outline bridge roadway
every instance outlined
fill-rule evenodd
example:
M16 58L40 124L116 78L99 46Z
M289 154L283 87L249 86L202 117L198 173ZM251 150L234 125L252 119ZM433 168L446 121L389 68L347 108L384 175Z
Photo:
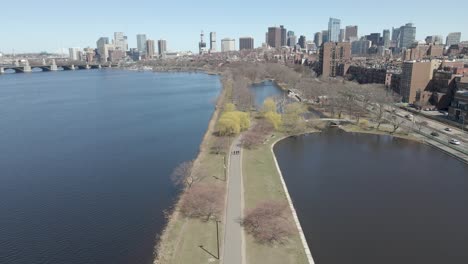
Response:
M12 70L16 73L25 73L32 72L33 69L40 69L44 72L51 71L65 70L66 71L71 70L94 69L107 68L111 68L118 67L118 64L81 64L77 65L71 64L53 64L51 65L26 65L18 66L14 65L0 66L0 74L4 74L8 70Z

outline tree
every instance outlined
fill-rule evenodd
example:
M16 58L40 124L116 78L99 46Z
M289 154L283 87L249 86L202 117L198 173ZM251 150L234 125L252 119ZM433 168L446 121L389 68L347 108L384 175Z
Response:
M281 127L282 123L282 119L281 115L275 112L266 112L264 115L265 120L266 120L272 125L275 130L277 130Z
M253 127L243 134L241 139L241 143L243 147L248 149L252 149L261 144L265 141L266 137L270 134L273 129L273 127L270 123L265 120L258 120L253 126Z
M183 194L180 206L180 210L183 215L187 217L197 218L201 218L206 221L213 217L216 219L220 218L222 212L224 197L224 193L223 188L210 184L199 184L201 185L196 185L189 189Z
M287 237L291 235L294 229L292 223L287 219L288 209L288 204L271 200L267 200L258 204L256 207L246 212L245 217L242 221L242 224L246 231L254 237L259 243L283 243Z
M266 113L271 112L276 112L277 110L276 102L272 99L274 98L267 98L263 103L263 105L262 112Z
M393 127L393 131L390 133L392 134L396 132L405 121L402 119L397 118L396 116L392 116L390 120L390 124L391 123Z
M226 137L215 137L211 149L212 153L217 155L225 153L226 148L227 146L227 142Z
M305 125L302 118L302 114L306 111L305 110L302 104L298 103L293 103L286 105L284 113L282 119L283 126L286 132L294 134L302 131L305 127Z
M171 175L171 179L176 186L180 186L188 188L192 187L193 184L201 179L201 177L199 177L193 172L194 162L193 160L189 160L191 161L187 161L183 162L177 166L174 170Z
M422 128L428 125L428 122L426 121L417 121L415 122L418 127L418 131L421 132Z
M236 111L236 109L235 105L231 103L227 103L224 108L224 111L227 112L231 112Z
M221 136L228 136L237 134L242 131L247 130L250 126L250 117L248 113L244 112L236 111L230 112L223 112L223 113L218 121L218 134Z

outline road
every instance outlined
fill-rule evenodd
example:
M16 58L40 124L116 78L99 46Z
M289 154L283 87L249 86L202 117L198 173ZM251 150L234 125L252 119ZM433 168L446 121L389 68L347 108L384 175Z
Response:
M240 147L239 137L232 144L229 158L228 177L228 188L226 212L225 225L224 245L221 263L228 264L240 264L244 263L243 259L245 256L243 248L244 244L243 239L243 232L240 224L240 220L242 216L243 204L243 199L242 195L243 191L242 182L242 169L241 165L242 157L242 151ZM232 154L238 150L240 154Z

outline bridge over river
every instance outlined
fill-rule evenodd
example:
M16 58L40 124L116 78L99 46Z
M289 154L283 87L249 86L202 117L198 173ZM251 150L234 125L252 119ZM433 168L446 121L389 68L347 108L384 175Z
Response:
M21 66L18 62L14 65L0 65L0 74L4 74L8 71L14 71L14 73L26 73L31 72L36 69L39 69L44 72L53 71L66 70L64 71L75 70L97 69L104 68L111 68L118 67L118 64L106 63L99 64L93 63L74 63L62 62L57 65L54 59L50 64L43 63L41 64L32 64L30 65L28 61Z

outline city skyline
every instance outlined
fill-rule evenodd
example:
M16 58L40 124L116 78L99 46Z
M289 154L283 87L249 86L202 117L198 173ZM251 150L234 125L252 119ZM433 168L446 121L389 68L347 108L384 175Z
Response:
M180 4L163 3L165 4L148 3L149 8L126 6L113 7L114 12L105 12L107 6L86 0L73 12L60 5L58 1L50 1L46 3L38 3L28 0L21 8L9 3L2 4L2 18L15 21L15 27L3 27L0 33L2 40L0 44L0 52L11 53L14 49L16 53L67 50L71 47L92 47L99 37L112 37L115 32L123 32L128 38L128 47L137 48L136 34L145 34L148 39L167 39L169 51L197 51L200 31L217 32L217 39L230 38L238 39L243 36L249 35L255 39L257 47L261 45L268 27L283 25L289 30L295 31L297 36L304 35L308 39L313 39L313 33L328 29L328 22L330 17L341 19L341 29L349 25L357 25L361 36L410 23L414 23L417 29L416 40L424 40L427 35L442 35L444 39L451 32L461 32L461 40L468 40L468 29L462 26L468 24L468 18L464 17L451 21L445 19L435 20L431 17L425 17L424 14L431 10L440 11L434 7L425 7L423 10L416 5L398 0L390 7L366 7L364 16L361 9L357 9L358 4L338 1L341 8L327 7L322 4L313 7L318 11L313 16L303 12L303 7L281 7L282 12L276 7L260 3L249 3L249 8L229 7L224 4L194 3L183 1L188 8L179 9ZM50 14L49 19L39 19L38 15ZM136 14L122 16L121 12ZM405 10L398 5L405 3ZM288 14L300 14L294 16ZM94 7L89 10L90 5Z

